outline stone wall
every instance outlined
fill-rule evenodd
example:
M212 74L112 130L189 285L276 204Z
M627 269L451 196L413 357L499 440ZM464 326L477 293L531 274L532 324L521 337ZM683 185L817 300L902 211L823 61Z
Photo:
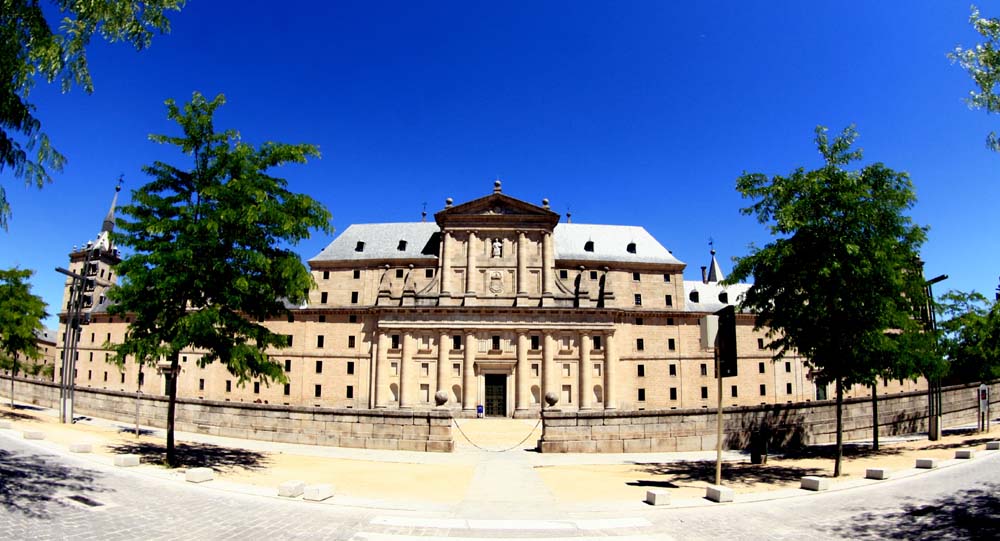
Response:
M566 412L548 411L543 415L543 433L539 444L541 452L659 452L715 450L717 419L715 409ZM810 444L834 442L836 437L836 405L834 400L813 402L724 408L724 447L730 449L747 449L753 434L761 429L767 434L771 450ZM919 433L927 430L927 392L910 392L879 397L879 436ZM978 409L977 384L945 387L942 397L942 426L947 427L975 423ZM843 421L845 441L872 438L872 405L869 397L844 400ZM1000 382L993 382L990 393L993 412L1000 412Z
M360 448L440 452L452 452L454 444L452 434L452 413L447 410L420 411L343 409L285 406L184 399L177 398L175 421L176 430L229 437L291 443ZM74 412L78 415L91 415L132 425L136 418L136 394L118 391L78 388L75 392ZM59 387L52 383L15 378L15 400L58 409ZM165 427L167 400L165 396L143 394L139 407L139 422L145 426ZM0 395L7 397L10 392L9 376L0 376Z

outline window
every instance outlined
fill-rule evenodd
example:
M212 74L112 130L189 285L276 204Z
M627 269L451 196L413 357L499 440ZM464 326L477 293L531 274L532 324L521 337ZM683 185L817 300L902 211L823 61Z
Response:
M531 365L532 371L532 376L535 377L539 377L540 373L539 364L535 363Z
M567 279L568 277L568 271L564 269L559 271L559 277L562 279Z
M357 320L357 315L352 315L354 314L350 315L349 314L348 321L350 323L357 323L358 319Z
M640 273L638 272L633 272L632 275L632 280L635 281L640 281L641 277Z
M593 349L596 350L601 350L602 348L602 337L600 336L594 336L592 337L593 345Z
M326 292L322 292L321 294L321 298L320 300L321 304L326 304L328 301L328 293Z
M669 283L671 280L671 275L667 273L666 272L663 276L663 281L667 283Z
M425 377L429 376L429 363L421 363L421 376Z
M322 385L317 383L314 387L314 396L319 399L322 395Z
M757 341L758 349L762 349L761 350L765 349L764 340L763 338L758 338Z
M107 382L108 378L108 372L106 371L104 371L103 377L103 381L106 382Z
M432 278L434 274L434 270L429 268L427 269L425 269L425 278Z
M570 377L571 375L571 366L570 364L564 363L562 367L563 367L563 373L564 377Z
M499 351L500 349L500 336L495 335L491 337L491 349L494 351Z
M356 337L352 335L348 337L348 348L352 349L356 347Z
M827 400L827 389L825 385L824 386L816 385L816 400Z
M356 291L351 293L351 304L357 304L359 301L359 293Z
M533 350L539 350L540 348L540 336L534 335L533 334L530 338L530 349Z
M645 389L643 388L639 388L638 390L637 397L638 401L643 402L641 401L645 401Z
M645 375L644 365L643 364L639 364L638 366L637 364L637 377L644 377Z
M760 384L759 391L760 396L766 396L766 385L764 384Z
M462 348L462 337L459 335L453 335L452 338L452 349L455 350L461 350Z
M593 367L593 376L597 377L601 377L602 373L602 365L600 364L594 364Z
M231 380L226 380L225 385L225 391L226 393L230 393L232 389L232 384ZM142 378L142 374L140 374L140 381Z
M396 269L395 273L395 277L398 278L403 278L404 276L404 270L402 269Z
M87 379L90 380L92 379L92 370L88 370L88 375Z
M323 323L327 322L326 321L326 316L324 315L319 315L318 318L318 322Z
M668 295L665 295L665 305L668 306L673 306L672 299L672 295Z
M461 364L459 363L453 363L453 368L452 372L454 376L461 376Z
M317 348L323 348L325 339L323 335L318 335L317 338Z
M285 396L289 396L290 394L290 384L286 383L283 387L283 393Z
M637 351L643 351L644 349L644 339L640 338L639 337L636 341L636 347Z
M677 400L677 388L672 386L669 390L669 396L670 400L675 401Z
M329 278L329 271L323 271L323 278L324 280L328 280Z
M705 363L701 363L700 366L700 375L703 376L707 376L707 364Z
M285 372L290 372L292 369L292 362L289 358L284 361L284 368Z
M595 280L598 279L598 272L596 271L590 271L589 275L591 280Z
M642 299L641 294L634 294L634 305L639 306L643 305L642 304Z
M758 363L759 373L763 374L766 373L766 369L765 364L764 362L760 362Z
M399 349L400 347L400 335L396 334L392 335L391 336L391 349Z
M676 346L675 339L673 338L669 338L668 341L668 350L672 351L676 350Z
M672 376L676 376L677 374L676 368L676 364L670 364L669 367L669 375Z
M405 251L407 247L407 241L405 240L400 240L398 243L397 250L400 251Z
M674 324L674 318L667 318L667 325L669 326L673 326Z
M738 397L738 388L736 385L732 385L731 388L731 397L736 398Z
M644 324L643 318L636 318L635 321L635 325L640 326Z
M360 279L360 270L358 269L354 269L352 275L353 279Z
M701 399L708 399L708 387L704 386L703 386L699 389L701 389Z
M288 313L287 316L287 321L290 323L294 322L294 316L292 313Z
M689 300L694 303L698 303L699 301L699 295L698 291L692 291L689 295Z
M349 399L353 399L354 397L354 388L352 385L348 385L347 387L346 385L346 398Z
M792 369L791 368L791 363L787 361L785 363L785 372L787 373L791 373Z
M720 292L718 296L718 298L721 303L728 304L728 293L726 292Z
M348 375L353 375L355 372L355 365L354 361L348 361L346 367L346 371Z
M628 253L632 253L633 254L637 253L636 244L637 243L632 242L627 245L626 249Z
M141 387L144 383L144 374L143 372L139 372L138 379L138 385ZM227 387L226 391L229 392L230 388L229 382L227 380ZM74 370L74 377L76 375Z
M793 392L793 387L792 383L788 382L790 383L786 383L786 394L791 395Z
M254 382L253 387L253 393L255 394L259 394L260 392L260 382Z
M322 360L319 360L315 361L315 373L319 374L322 373L323 369L323 362Z
M95 333L91 333L91 343L95 342Z
M205 381L202 377L200 380L199 378L199 391L204 391L205 385Z
M362 241L358 241L356 244L355 251L358 252L363 252L365 245L366 244Z
M584 250L587 252L594 252L594 242L589 240L584 244Z
M123 373L121 373L121 383L124 384L125 382L125 374Z

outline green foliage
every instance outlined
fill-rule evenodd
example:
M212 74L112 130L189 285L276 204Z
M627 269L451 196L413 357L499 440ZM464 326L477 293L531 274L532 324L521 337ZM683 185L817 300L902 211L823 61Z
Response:
M983 109L990 113L1000 112L1000 61L1000 19L982 17L978 9L973 5L970 17L970 22L976 31L984 38L984 42L967 49L960 46L947 55L951 60L958 63L970 74L979 91L971 91L966 101L971 108ZM987 136L987 147L1000 153L1000 139L994 131Z
M942 341L949 363L949 379L955 382L965 382L986 381L1000 377L1000 303L991 302L984 296L976 292L966 293L958 291L950 291L940 297L937 308L942 319L939 323L939 328L943 333Z
M47 315L45 311L46 305L41 298L31 293L31 287L28 282L34 271L14 269L0 270L0 358L6 359L6 367L16 373L23 364L19 359L23 358L36 360L42 357L37 345L36 332L43 329L42 321Z
M38 0L0 0L0 99L0 172L9 167L16 178L23 178L27 184L40 186L52 180L50 171L60 172L66 160L51 144L36 115L36 107L27 100L38 77L49 83L59 80L64 93L76 84L89 93L93 88L86 57L86 48L95 33L110 42L124 41L141 50L149 46L154 33L170 31L166 12L181 10L184 0L55 0L51 2L59 12L58 30L54 30ZM10 210L3 187L0 185L0 227L6 228Z
M191 347L208 352L198 361L203 365L220 360L241 383L249 379L286 381L281 365L268 359L266 349L287 346L287 338L274 333L258 322L286 312L284 303L301 304L314 282L296 253L284 247L308 237L311 228L331 232L329 211L311 198L288 191L286 181L266 174L269 169L287 163L301 163L319 154L315 146L265 143L257 149L241 141L236 131L215 132L212 114L225 102L222 94L209 101L196 92L191 101L181 109L171 100L167 101L168 116L182 127L182 136L153 135L153 141L175 145L192 158L194 168L186 170L158 161L144 169L154 180L132 193L132 204L121 207L116 241L133 252L116 267L123 284L109 292L112 313L133 318L123 343L116 346L115 362L123 363L128 355L148 364L163 356L175 363L180 350Z

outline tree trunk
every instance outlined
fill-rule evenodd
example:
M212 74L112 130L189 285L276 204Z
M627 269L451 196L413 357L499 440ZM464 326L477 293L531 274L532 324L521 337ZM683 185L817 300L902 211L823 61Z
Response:
M839 477L841 473L842 449L843 438L842 431L843 426L842 419L843 391L843 386L842 377L836 378L836 447L834 477Z
M167 421L167 454L166 461L168 467L173 468L179 465L176 457L175 448L174 430L175 424L174 420L175 416L176 395L178 371L179 367L179 353L175 352L171 354L170 365L170 374L167 378L168 404Z
M12 366L11 375L11 390L10 392L11 410L15 410L14 391L14 379L15 371Z
M871 385L872 393L873 426L873 451L879 451L879 431L878 408L877 381Z

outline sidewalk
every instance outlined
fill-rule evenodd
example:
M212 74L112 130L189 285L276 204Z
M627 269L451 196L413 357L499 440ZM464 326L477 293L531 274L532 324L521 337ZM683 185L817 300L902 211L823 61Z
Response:
M59 424L57 411L23 405L12 411L8 404L0 408L0 421L12 425L0 435L19 439L25 431L42 431L46 436L39 446L65 454L73 443L92 443L93 453L75 456L110 467L116 454L139 454L143 464L134 472L182 480L187 467L212 467L217 479L205 485L224 490L276 497L278 484L297 478L310 484L327 483L336 486L335 504L368 508L417 511L441 516L516 517L526 518L565 513L569 516L649 511L643 500L648 489L670 489L672 506L715 505L704 499L705 489L714 479L715 452L606 454L541 454L531 450L541 433L537 420L459 419L453 432L457 448L452 454L353 449L233 439L194 433L176 432L182 469L168 470L160 466L165 448L165 430L141 426L139 438L134 433L134 425L80 416L74 425ZM915 458L936 458L950 465L956 449L985 449L985 442L1000 439L997 428L991 435L958 430L933 443L920 436L882 439L882 449L876 454L860 441L846 446L841 478L832 480L833 490L879 482L864 479L865 468L888 467L896 478L917 474ZM766 466L752 465L744 453L729 451L724 452L723 484L735 490L738 501L755 501L809 494L798 488L802 475L830 476L833 466L828 446L813 446L791 455L771 455Z

